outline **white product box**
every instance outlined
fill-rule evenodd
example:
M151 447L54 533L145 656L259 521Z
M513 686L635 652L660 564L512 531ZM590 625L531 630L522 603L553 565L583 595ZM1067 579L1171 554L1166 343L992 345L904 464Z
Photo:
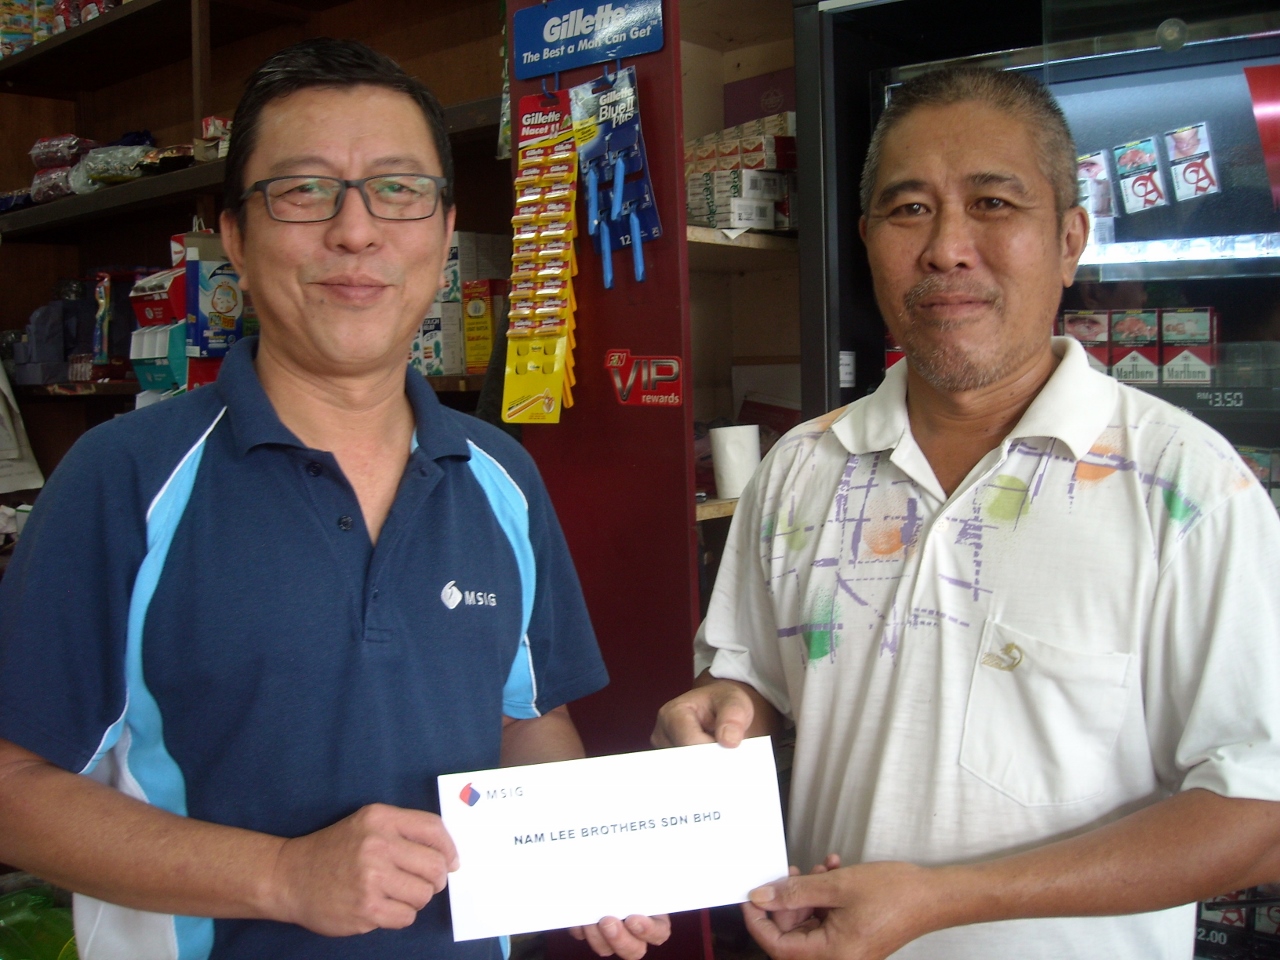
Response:
M425 376L462 376L465 371L465 341L463 333L462 306L460 302L436 302L422 324L419 335L415 338L411 360L415 368Z

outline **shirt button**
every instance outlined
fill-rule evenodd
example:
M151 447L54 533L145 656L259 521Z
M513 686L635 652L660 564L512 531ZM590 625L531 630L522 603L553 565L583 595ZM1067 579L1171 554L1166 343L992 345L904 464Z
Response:
M343 531L350 531L354 525L352 517L344 515L338 518L338 527Z
M311 477L316 477L320 475L323 469L320 463L313 461L307 464L306 471Z

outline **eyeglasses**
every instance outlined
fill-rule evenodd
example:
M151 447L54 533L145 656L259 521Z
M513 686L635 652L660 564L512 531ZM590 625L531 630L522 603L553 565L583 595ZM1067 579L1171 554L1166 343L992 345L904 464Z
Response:
M357 189L370 215L380 219L403 221L429 219L436 211L447 184L444 178L427 175L387 174L353 180L316 176L298 176L276 177L255 182L240 198L243 203L257 191L263 195L269 216L278 221L297 223L321 222L337 217L348 189Z

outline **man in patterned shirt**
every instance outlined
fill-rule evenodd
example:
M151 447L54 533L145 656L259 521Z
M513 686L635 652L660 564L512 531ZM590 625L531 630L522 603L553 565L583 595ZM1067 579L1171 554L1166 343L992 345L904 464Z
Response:
M808 872L756 890L744 909L753 935L773 956L865 958L1190 958L1197 900L1280 878L1280 594L1280 523L1267 497L1225 440L1186 413L1091 370L1078 342L1050 336L1063 288L1071 283L1087 237L1087 214L1076 204L1075 149L1062 114L1041 84L1015 74L968 69L929 74L900 87L876 129L862 178L862 229L880 310L906 356L874 394L791 431L771 452L741 498L710 608L697 642L697 686L660 712L655 745L738 741L792 722L797 736L788 827L793 862Z

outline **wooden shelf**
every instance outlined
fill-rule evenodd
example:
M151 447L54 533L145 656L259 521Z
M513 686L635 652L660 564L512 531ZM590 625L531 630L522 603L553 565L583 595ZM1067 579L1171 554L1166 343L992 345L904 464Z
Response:
M90 381L86 382L72 382L38 385L14 385L15 395L20 398L55 397L82 398L100 396L120 396L135 395L140 392L140 384L136 381Z
M706 520L732 516L735 511L738 499L712 499L696 504L695 518L700 522Z
M57 397L82 398L86 397L132 395L141 391L137 381L105 381L101 382L81 382L40 385L18 385L13 388L18 398L34 398ZM484 384L484 374L441 377L426 377L427 382L438 392L478 392Z
M74 100L79 91L98 89L185 59L191 56L191 0L134 0L0 62L0 91ZM210 4L211 45L215 47L288 23L305 24L310 13L336 5L343 0L290 0L289 4L266 0L216 0Z
M0 237L5 242L80 243L82 224L145 209L177 205L202 195L221 196L225 173L225 160L215 160L170 173L142 177L129 183L104 187L94 193L67 197L0 216ZM451 135L487 129L499 123L501 97L494 97L444 108L446 127ZM126 9L148 1L134 0Z
M195 165L179 171L143 177L128 183L104 187L91 194L70 196L0 216L0 238L6 241L78 243L81 224L100 219L118 216L138 210L172 205L201 195L220 194L225 172L225 161L219 160Z
M436 392L477 392L482 388L486 375L479 375L447 376L429 376L424 378Z
M798 242L795 238L766 233L748 232L732 240L723 231L710 227L686 226L689 255L689 270L696 272L743 272L760 270L798 268Z

